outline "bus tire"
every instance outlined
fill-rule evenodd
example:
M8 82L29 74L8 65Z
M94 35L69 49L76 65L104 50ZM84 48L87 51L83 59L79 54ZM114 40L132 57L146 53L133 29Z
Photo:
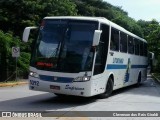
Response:
M112 77L109 77L106 87L106 88L105 92L99 95L99 98L105 98L109 97L113 90L113 81Z
M141 72L138 76L138 81L137 79L136 87L139 87L141 84Z

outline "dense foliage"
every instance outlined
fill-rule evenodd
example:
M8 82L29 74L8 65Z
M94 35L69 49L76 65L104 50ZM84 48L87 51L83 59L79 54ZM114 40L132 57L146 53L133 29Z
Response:
M145 37L148 41L150 45L149 48L151 51L155 52L157 56L159 55L157 51L159 50L160 28L159 24L156 20L150 21L145 21L141 20L137 21L129 17L127 12L123 10L119 7L112 6L112 5L102 0L0 0L0 57L0 81L5 81L8 77L13 75L12 79L16 76L14 75L15 71L15 60L11 54L11 48L14 46L20 46L21 54L18 60L18 73L19 77L23 77L27 75L28 71L30 55L31 47L31 41L28 43L22 43L20 38L21 38L23 31L26 26L38 26L42 18L46 16L71 16L69 15L76 16L74 15L83 16L95 16L104 17L120 25L126 29L140 36L141 37ZM154 44L157 43L159 44Z
M148 50L154 53L155 54L156 64L155 68L155 72L160 72L160 68L159 70L160 66L160 26L158 21L157 23L157 21L153 19L152 21L146 21L140 20L137 22L143 29L144 36L148 43Z
M31 47L31 41L28 43L22 43L20 38L21 38L23 31L26 26L38 26L42 18L46 16L73 15L77 15L77 11L76 6L72 1L68 0L16 0L1 0L0 3L0 15L1 13L0 20L0 47L0 65L1 69L0 74L0 81L8 80L6 79L8 78L12 79L15 78L15 58L12 58L11 50L13 46L20 46L21 55L18 59L18 76L20 77L24 77L26 76L28 72L30 56ZM17 36L19 37L14 37Z

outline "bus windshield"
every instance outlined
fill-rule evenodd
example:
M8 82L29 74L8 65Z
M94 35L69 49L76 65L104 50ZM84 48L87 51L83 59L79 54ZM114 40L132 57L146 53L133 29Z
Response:
M39 35L37 40L36 43L35 48L32 55L31 62L31 66L38 68L36 69L45 70L59 72L73 73L77 73L83 71L90 71L92 70L92 66L94 54L94 51L92 50L92 46L94 31L99 28L98 27L98 22L85 21L75 20L66 20L68 19L62 20L55 20L47 19L43 21L39 31Z

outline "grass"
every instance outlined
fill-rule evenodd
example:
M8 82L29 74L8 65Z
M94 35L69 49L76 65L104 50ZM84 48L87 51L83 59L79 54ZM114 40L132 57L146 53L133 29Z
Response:
M12 87L16 85L27 84L28 82L29 81L21 80L14 80L14 81L0 82L0 87L12 86Z

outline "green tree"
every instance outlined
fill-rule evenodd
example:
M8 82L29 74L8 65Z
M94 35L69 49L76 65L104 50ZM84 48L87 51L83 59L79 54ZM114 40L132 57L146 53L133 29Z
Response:
M13 58L11 61L11 47L9 46L16 46L18 42L17 40L15 41L14 42L15 38L13 41L12 35L8 33L6 34L4 34L1 30L0 32L0 42L1 40L0 45L0 62L1 60L0 65L1 68L0 71L1 69L0 73L0 77L2 81L7 79L7 78L10 74L10 73L12 74L14 68L13 65L14 67L14 62Z
M31 49L31 40L27 43L26 44L22 43L20 39L22 36L23 31L26 26L38 26L42 18L48 16L57 16L62 15L60 16L71 15L77 15L77 11L76 6L74 3L69 0L60 0L62 1L54 0L11 0L5 1L7 0L1 0L0 3L0 15L1 13L0 20L0 29L4 31L4 32L0 31L0 47L1 45L0 52L0 65L1 67L0 80L6 80L10 75L14 73L15 69L15 60L12 58L11 53L11 48L14 46L20 46L21 54L21 55L18 59L18 72L20 76L24 76L27 74L29 66L30 55ZM15 36L19 36L20 37L15 37Z
M143 29L143 33L145 38L148 42L148 50L154 53L155 54L155 58L159 61L157 61L156 70L158 72L160 72L159 68L160 66L160 53L159 55L160 51L160 27L159 22L157 22L154 18L152 21L148 21L140 20L137 22Z
M21 43L19 38L15 37L10 33L6 33L6 34L1 31L0 32L0 69L1 67L0 72L0 79L1 77L0 81L3 81L9 79L7 78L14 79L15 77L15 72L16 68L15 67L16 63L15 62L15 58L12 57L12 47L15 46L20 46ZM28 69L29 65L30 55L29 53L23 52L24 47L25 49L24 45L21 45L23 49L20 50L22 51L19 58L18 59L17 68L18 66L18 75L21 76L26 76L27 73L28 75Z
M83 16L91 16L104 17L114 22L123 27L129 31L135 34L148 40L149 46L149 50L154 52L158 55L159 45L155 43L159 41L159 24L156 20L148 21L139 20L138 22L128 16L128 13L120 7L114 6L102 0L7 0L0 0L0 29L3 31L0 31L0 65L1 69L0 77L4 80L11 74L15 71L15 60L11 56L11 48L14 46L20 46L21 54L18 60L18 66L19 76L23 76L27 75L28 71L30 56L31 48L33 40L37 38L30 39L28 43L22 43L20 39L22 36L23 31L26 26L38 26L43 18L47 16L76 16L74 15ZM35 33L30 36L34 37Z
M15 35L21 36L22 34L23 29L27 26L30 26L39 25L40 22L43 17L50 16L58 16L73 15L77 15L77 12L76 5L69 0L11 0L5 1L7 0L1 0L0 3L0 15L1 13L0 20L0 28L5 32L12 31L14 34Z
M136 21L133 19L129 17L128 18L128 13L121 9L121 7L112 6L112 5L108 3L103 1L104 0L72 0L77 6L78 11L78 15L87 16L91 16L104 17L114 22L123 27L129 31L141 37L143 37L143 31L140 25L138 25Z
M157 21L153 19L152 21L148 21L140 20L137 22L143 29L144 38L148 41L148 45L149 51L151 51L155 53L157 57L158 53L158 48L160 47L159 45L160 41L159 43L160 38L159 36L160 28L159 30L160 26L158 21L157 23Z

